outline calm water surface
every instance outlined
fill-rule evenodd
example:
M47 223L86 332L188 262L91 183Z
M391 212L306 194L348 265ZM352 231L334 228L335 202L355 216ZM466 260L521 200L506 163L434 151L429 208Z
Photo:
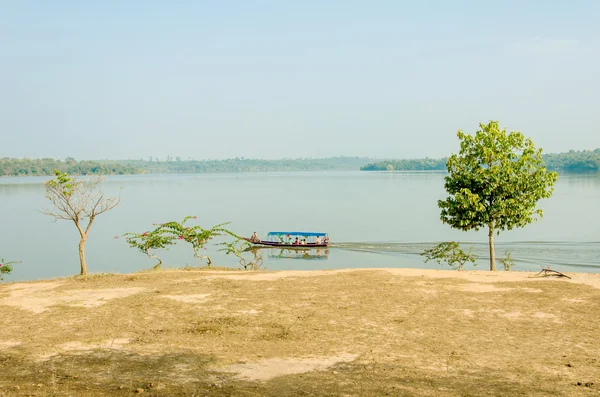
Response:
M357 267L401 267L448 268L431 262L425 264L419 253L440 241L457 240L474 246L474 251L483 255L478 267L486 270L487 232L460 232L440 223L437 200L445 197L442 173L410 172L357 172L250 173L189 175L146 175L109 177L103 187L108 194L121 194L121 204L113 210L100 216L92 228L86 249L89 272L131 272L150 267L153 263L144 255L128 247L125 241L113 237L131 231L141 232L151 228L153 223L182 219L185 215L196 215L200 225L207 227L230 221L229 229L248 237L254 230L261 236L272 230L327 231L332 241L329 250L297 251L265 249L259 251L268 269L323 269ZM560 271L600 272L600 179L596 176L561 176L551 199L541 201L540 206L545 212L544 218L526 228L505 232L496 238L498 257L508 248L517 264L516 270L537 270L546 265ZM0 178L0 220L2 227L0 258L23 261L6 280L24 280L66 276L78 273L77 232L72 222L54 220L38 211L46 205L43 182L49 178L10 178ZM178 267L199 264L184 246L177 246L162 254L166 266ZM216 266L238 267L236 258L219 253L209 245L208 250Z

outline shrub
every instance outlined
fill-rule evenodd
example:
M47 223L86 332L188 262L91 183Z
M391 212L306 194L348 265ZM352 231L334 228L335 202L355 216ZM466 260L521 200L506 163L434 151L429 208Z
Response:
M472 254L472 247L466 252L460 248L460 244L457 242L443 242L419 254L426 257L425 262L426 263L431 260L433 260L440 264L446 263L452 267L453 269L461 271L465 263L470 262L475 266L476 255Z

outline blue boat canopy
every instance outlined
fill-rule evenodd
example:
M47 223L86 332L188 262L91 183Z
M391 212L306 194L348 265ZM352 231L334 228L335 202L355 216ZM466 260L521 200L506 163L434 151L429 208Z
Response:
M268 236L270 236L291 235L292 236L323 236L327 235L327 233L321 232L270 232L269 231Z

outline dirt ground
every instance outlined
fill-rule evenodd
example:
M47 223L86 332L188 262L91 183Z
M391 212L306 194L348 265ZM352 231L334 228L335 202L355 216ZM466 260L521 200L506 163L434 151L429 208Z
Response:
M364 269L331 271L263 271L255 272L166 270L125 275L101 275L36 282L0 284L0 396L226 396L600 396L600 275L569 273L573 280L528 278L535 273L515 272L462 272L409 269Z

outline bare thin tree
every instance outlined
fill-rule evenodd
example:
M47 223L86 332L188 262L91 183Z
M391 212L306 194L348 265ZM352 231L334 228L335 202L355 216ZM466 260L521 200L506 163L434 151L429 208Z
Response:
M79 256L81 269L80 274L84 276L88 274L85 256L85 246L90 229L97 216L114 208L120 203L120 197L114 197L106 196L100 187L105 178L101 176L96 176L84 179L72 177L55 169L56 179L45 182L45 196L52 204L53 208L40 210L42 213L53 217L57 220L69 220L75 223L80 235L79 248Z

